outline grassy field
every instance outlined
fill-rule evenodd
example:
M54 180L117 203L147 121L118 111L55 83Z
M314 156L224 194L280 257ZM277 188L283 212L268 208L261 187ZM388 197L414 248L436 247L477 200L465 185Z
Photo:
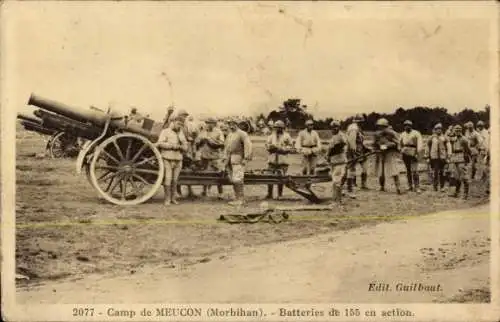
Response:
M17 272L31 277L29 284L62 278L77 279L92 273L113 275L132 274L149 264L177 268L227 256L229 251L243 246L291 240L335 230L347 230L365 225L411 217L442 210L463 208L490 201L479 183L472 184L472 196L469 200L451 199L446 194L431 192L429 188L421 194L396 195L390 181L386 194L373 190L359 192L357 200L348 200L344 212L333 211L292 213L289 221L279 224L230 225L216 221L220 215L236 211L226 201L217 199L213 194L206 199L197 198L193 200L180 199L181 204L167 208L162 207L162 192L146 204L128 207L121 207L110 204L99 198L84 176L76 176L74 160L55 160L33 157L35 153L43 152L45 143L42 137L19 131L17 139L16 182L16 254ZM248 208L257 207L266 193L266 186L247 186ZM251 169L265 168L266 156L262 143L255 143L254 159L250 164ZM299 205L307 203L290 191L285 191L286 200L273 203L283 205ZM319 196L326 197L331 195L330 183L313 187ZM299 172L299 158L295 155L292 159L291 172ZM376 188L376 180L371 176L368 183L371 188ZM406 187L406 180L402 175L402 184ZM228 186L225 190L228 194L231 190ZM198 195L201 188L196 187Z

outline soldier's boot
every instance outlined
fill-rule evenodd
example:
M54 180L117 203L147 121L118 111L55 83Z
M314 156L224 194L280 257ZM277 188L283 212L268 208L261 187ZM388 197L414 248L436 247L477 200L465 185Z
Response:
M440 184L439 180L443 181L442 180L442 178L439 178L437 172L434 172L432 179L433 185L433 189L434 191L438 191L439 186ZM441 187L442 189L442 186Z
M471 175L471 180L475 179L476 175L477 169L476 165L474 165L472 166Z
M176 188L177 193L180 197L182 194L182 190L180 185L177 185Z
M440 182L439 181L440 185L440 188L443 193L445 190L445 184L447 179L445 175L444 174L439 178Z
M191 185L186 186L188 187L188 197L192 198L193 197L195 196Z
M282 198L283 196L283 192L284 186L283 184L279 184L277 188L278 190L278 198Z
M418 172L413 172L413 178L415 190L418 194L419 193L421 192L420 187L420 180Z
M452 192L451 189L453 187L455 187L456 190L457 182L454 178L451 178L450 176L449 180L450 192L449 196L452 197L456 196L455 195L455 192Z
M469 182L464 182L464 194L463 199L466 199L464 200L468 199L469 193Z
M385 191L385 177L382 176L380 177L379 178L380 191Z
M396 188L397 194L401 194L400 182L399 178L400 177L396 175L396 176L393 177L394 183Z
M221 199L223 199L223 186L221 185L217 185L218 194L218 198Z
M357 187L357 176L355 175L352 179L352 183L354 187Z
M177 198L177 194L175 190L171 189L171 203L174 204L178 204Z
M210 186L205 186L207 185L203 186L202 197L207 197L208 191L210 188Z
M228 203L231 205L237 206L241 206L243 203L243 191L242 186L244 185L238 184L234 184L233 186L235 194L235 200Z
M368 190L367 183L367 173L362 173L361 176L361 189L366 190Z
M455 185L455 194L454 192L453 197L458 198L460 193L461 187L462 182L460 180L456 180Z
M356 179L352 178L347 178L347 194L349 198L355 199L356 197L353 192L353 188L354 180Z
M265 198L266 199L272 199L273 197L273 185L267 185L267 194Z
M164 204L165 206L169 206L171 203L171 187L167 186L164 185Z
M409 189L407 190L412 191L414 190L413 183L412 173L408 168L406 172L407 180L409 188Z

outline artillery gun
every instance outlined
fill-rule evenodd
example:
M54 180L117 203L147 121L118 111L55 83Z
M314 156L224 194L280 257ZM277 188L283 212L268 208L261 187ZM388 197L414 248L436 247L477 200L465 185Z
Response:
M43 126L42 121L42 120L33 117L22 113L18 113L17 117L22 122L20 122L24 129L31 132L35 132L42 135L50 135L50 136L54 135L57 131L54 129L50 129Z
M78 174L85 173L93 188L106 200L117 205L137 205L145 202L155 195L163 183L164 175L164 166L161 154L156 145L163 123L146 118L142 123L128 122L127 117L110 109L105 112L98 109L85 109L69 106L31 93L28 103L53 114L72 120L73 124L78 124L77 133L90 141L80 150L77 160L76 169ZM264 171L245 173L245 184L283 184L295 192L316 203L321 201L310 189L310 185L314 183L331 181L330 175L326 174L319 176L285 176L277 174L268 174ZM183 169L179 178L179 185L228 185L232 184L225 172L208 171L198 171L191 169ZM80 129L79 126L88 126Z

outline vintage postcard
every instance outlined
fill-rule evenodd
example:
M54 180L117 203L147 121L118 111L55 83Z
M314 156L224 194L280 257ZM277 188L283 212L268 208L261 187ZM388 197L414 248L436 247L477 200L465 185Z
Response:
M11 321L499 321L499 135L498 2L394 2L80 1L3 1L1 7L1 101L2 319Z

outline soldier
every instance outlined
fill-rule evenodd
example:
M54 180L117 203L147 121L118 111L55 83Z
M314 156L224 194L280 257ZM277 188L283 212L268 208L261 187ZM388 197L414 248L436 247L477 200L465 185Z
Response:
M434 126L434 130L432 136L427 140L426 158L429 159L431 167L433 173L432 178L434 191L438 191L438 184L442 193L446 190L444 189L445 182L444 169L448 161L451 154L451 146L450 142L449 137L443 134L442 129L442 123L438 123Z
M478 132L474 128L474 124L470 121L465 124L465 132L464 136L468 141L471 154L470 166L471 170L470 175L471 180L475 179L475 177L477 170L479 154L479 150L481 143L481 138Z
M404 126L404 130L400 136L400 140L399 144L401 148L402 158L405 165L407 178L409 187L409 191L414 191L420 194L419 182L418 163L418 159L422 152L423 145L422 142L422 137L419 131L412 129L412 122L409 120L405 120L403 124Z
M178 179L182 166L183 152L187 151L187 142L182 131L183 118L177 118L172 122L172 126L163 129L160 134L156 145L161 152L165 168L164 185L164 205L167 206L172 203L177 205L176 194L176 190Z
M252 148L252 144L247 133L238 128L237 121L233 119L229 121L229 133L225 142L225 146L224 153L226 165L225 166L229 171L231 181L232 181L235 194L235 201L230 202L231 205L241 206L244 202L244 179L245 165L251 158Z
M136 107L132 107L130 113L128 117L128 122L132 122L139 123L143 122L144 118L144 116L143 116L139 113L138 112Z
M306 129L300 131L296 140L296 150L303 155L302 166L303 166L302 175L314 175L317 161L317 156L321 148L321 142L318 134L313 128L313 121L308 119L305 123Z
M484 180L486 176L488 164L485 162L489 153L489 132L485 129L483 121L478 121L476 126L477 128L477 133L479 134L480 142L479 148L478 165L479 175L480 179Z
M274 123L275 130L271 133L267 139L266 146L267 151L269 152L268 165L269 170L274 174L286 174L289 166L287 155L292 150L292 139L289 134L285 130L285 122L279 120ZM266 199L273 199L273 185L268 185L268 190ZM282 197L283 191L283 184L277 185L278 192L278 199Z
M364 121L363 116L357 114L353 120L353 123L350 124L347 129L347 155L348 159L352 159L358 157L368 151L364 144L364 136L361 128L360 123ZM358 161L350 164L347 170L347 174L344 178L342 184L343 185L345 179L347 182L347 189L348 193L351 197L355 197L352 193L352 189L353 185L356 186L356 164L359 164L361 167L361 189L366 190L368 189L366 184L367 180L367 158L363 158Z
M469 166L471 159L471 152L469 146L469 141L463 135L462 128L459 124L454 127L454 136L452 136L450 140L452 151L450 158L450 167L452 178L450 181L450 186L455 185L455 192L449 196L451 196L456 198L459 197L460 189L463 182L464 186L464 199L468 199L469 187Z
M379 150L376 159L376 168L377 176L379 177L380 191L385 191L386 177L393 177L396 188L398 194L401 194L398 169L397 168L397 160L399 156L398 147L398 143L399 141L397 133L389 127L388 119L382 118L376 122L378 129L375 134L374 143L374 147Z
M224 147L224 142L225 138L224 135L220 129L216 127L216 120L210 117L206 122L206 127L198 136L195 140L195 146L200 155L201 167L204 170L215 171L219 172L223 170L222 157L222 150ZM222 185L217 185L219 199L222 199L223 189ZM206 197L210 186L204 186L203 189L202 196Z
M347 156L346 154L347 150L348 140L346 136L340 131L340 122L333 120L330 125L332 130L332 137L329 144L328 155L328 160L331 166L331 173L333 186L332 197L332 205L342 205L342 179L345 175L346 169Z

